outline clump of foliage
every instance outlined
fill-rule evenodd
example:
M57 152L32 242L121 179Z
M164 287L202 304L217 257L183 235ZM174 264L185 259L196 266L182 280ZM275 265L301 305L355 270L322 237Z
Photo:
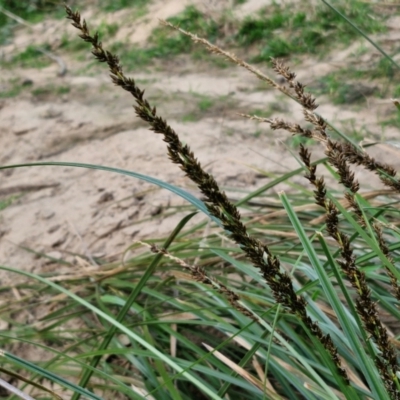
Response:
M243 45L255 45L260 49L258 55L254 57L254 61L269 61L270 57L284 57L295 54L308 53L315 54L321 51L328 42L349 44L359 34L338 13L334 14L323 5L318 5L314 11L300 11L294 12L284 5L276 5L275 7L260 11L259 16L252 16L245 19L241 25L236 35L237 42ZM369 34L381 32L386 29L379 19L371 16L371 7L363 2L359 1L352 1L351 6L338 5L338 11L344 14L363 31ZM282 35L282 29L285 29L285 35Z
M21 52L16 54L12 59L10 63L12 65L17 65L23 68L42 68L47 66L51 64L51 60L42 53L37 47L33 46L29 46ZM44 50L48 46L43 46Z
M117 11L124 8L133 6L136 7L144 7L148 2L148 0L136 0L133 2L130 0L100 0L100 5L103 10L108 11Z
M111 51L119 51L123 50L122 62L129 68L139 68L145 65L151 64L152 60L170 58L180 54L189 53L193 51L193 42L188 38L174 32L170 32L160 28L156 28L152 33L145 48L137 46L127 45L117 43L111 47ZM204 14L198 10L195 6L187 6L183 12L174 17L167 19L172 23L178 25L212 41L222 35L221 28L221 23L209 18L205 18Z
M0 0L0 44L6 43L12 36L12 30L15 25L16 27L17 22L3 11L10 12L16 16L33 23L41 20L49 13L59 9L59 4L53 0Z
M196 32L199 36L204 37L211 41L215 42L221 32L220 33L219 25L215 20L207 18L194 6L188 6L183 12L174 17L169 18L168 21L173 24L191 32ZM150 38L150 42L153 46L154 55L159 57L172 56L188 52L193 49L193 43L188 37L174 33L172 34L164 29L160 28L155 30Z

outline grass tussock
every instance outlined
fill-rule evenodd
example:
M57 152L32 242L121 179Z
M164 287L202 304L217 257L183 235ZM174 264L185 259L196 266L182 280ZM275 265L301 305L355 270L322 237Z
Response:
M13 393L29 384L35 394L50 390L41 383L51 381L62 395L78 398L188 399L244 399L400 399L398 326L400 294L398 208L400 181L394 168L378 160L317 113L318 101L283 61L272 58L272 70L281 78L280 82L235 55L210 42L218 32L218 26L205 24L197 14L190 19L194 25L185 29L175 21L163 21L164 29L172 28L177 52L199 45L209 52L247 70L257 78L297 103L302 108L304 121L300 124L285 118L244 114L245 118L267 124L274 130L283 130L304 139L299 148L300 168L278 177L236 202L231 201L212 175L205 170L190 148L150 101L134 78L126 76L117 55L103 46L98 33L92 33L78 12L66 7L67 16L83 41L91 45L94 59L108 66L112 83L134 96L136 115L165 141L168 157L198 186L203 202L179 188L147 177L141 177L184 197L193 207L166 239L134 243L131 249L146 248L121 264L81 259L81 272L74 275L68 273L50 276L20 272L34 284L23 282L1 288L8 297L12 288L24 294L15 302L4 303L0 309L3 319L11 324L12 316L32 313L39 304L48 307L46 315L27 329L23 321L14 322L10 332L2 331L0 337L4 348L2 372L11 378ZM284 22L299 28L308 15L296 14L289 21L283 9L263 24L247 19L238 34L250 45L261 35L266 41ZM284 181L288 181L302 173L307 183L299 193L281 194L273 199L265 192ZM363 168L378 176L383 188L366 192L352 170L354 166ZM40 363L14 355L17 346L40 346L45 356ZM355 1L353 21L374 32L382 29L357 16L365 10ZM341 15L345 7L332 19L345 37L351 33ZM313 39L329 38L329 18L321 13L319 30L325 34ZM309 140L323 147L324 159L313 161ZM108 167L68 163L37 163L34 165L59 165L114 170ZM188 226L197 211L203 212L210 221ZM326 180L320 171L322 166L331 174ZM196 29L204 30L206 38L192 33ZM16 274L16 269L4 266L3 270ZM113 169L119 173L135 176L132 172Z

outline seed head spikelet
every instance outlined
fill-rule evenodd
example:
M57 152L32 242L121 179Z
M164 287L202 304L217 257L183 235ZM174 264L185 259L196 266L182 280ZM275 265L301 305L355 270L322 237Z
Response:
M367 283L365 274L356 266L356 258L349 237L339 229L339 219L340 211L332 201L326 198L326 189L323 180L316 178L316 167L310 163L310 152L301 145L299 154L308 172L305 177L317 188L314 192L317 203L326 209L326 225L328 233L339 245L342 258L338 263L357 293L356 304L356 309L362 320L366 330L374 340L382 354L375 361L387 389L394 399L400 398L400 394L396 384L397 378L396 374L399 370L395 351L389 340L388 332L380 320L375 302L371 299L371 292ZM359 188L359 184L355 179L353 174L349 169L344 156L331 148L328 143L327 155L330 161L336 168L340 177L340 182L349 190L346 197L362 224L365 224L363 215L354 197ZM381 249L387 246L384 242Z
M274 70L279 74L287 81L290 88L294 89L297 101L303 106L303 113L306 121L312 123L316 129L311 131L303 128L297 124L289 123L280 119L258 119L261 121L269 123L272 129L284 129L292 133L298 134L305 137L312 138L322 143L325 147L326 151L333 155L335 151L336 157L340 157L350 164L360 165L369 170L377 174L383 183L396 191L400 192L400 179L395 179L396 171L392 166L377 161L366 152L358 148L349 142L341 143L330 138L327 132L327 122L321 117L313 112L318 106L314 97L310 94L305 92L305 85L295 80L295 74L290 72L288 67L281 62L273 59L272 61ZM255 119L254 116L245 116L249 118Z

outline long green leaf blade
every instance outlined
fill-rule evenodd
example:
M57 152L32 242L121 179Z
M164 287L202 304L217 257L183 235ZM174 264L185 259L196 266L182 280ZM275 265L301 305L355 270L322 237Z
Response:
M314 268L318 274L321 285L327 298L335 312L347 337L350 341L352 345L352 349L359 360L359 368L363 371L364 375L370 386L375 398L390 400L377 371L372 364L354 331L353 327L346 314L334 288L319 259L312 244L308 238L295 212L289 202L285 194L281 194L280 197L293 226ZM354 399L355 394L353 390L343 384L342 379L336 379L347 399Z

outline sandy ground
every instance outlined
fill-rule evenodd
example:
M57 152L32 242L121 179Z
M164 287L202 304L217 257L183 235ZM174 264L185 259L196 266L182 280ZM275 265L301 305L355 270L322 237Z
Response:
M97 257L117 260L126 248L136 240L167 235L183 215L166 216L171 207L185 204L182 199L141 180L113 173L79 168L41 166L0 171L0 194L2 200L18 195L11 205L0 212L0 264L37 272L49 270L55 266L49 260L41 259L21 247L26 247L54 258L63 258L73 262L76 253L91 259ZM78 61L72 55L62 54L69 71L63 77L57 75L59 66L55 63L43 69L3 69L0 84L4 91L12 78L27 82L34 88L46 86L71 88L68 93L33 95L30 90L24 90L19 96L0 100L0 164L5 165L31 162L62 161L96 164L124 169L151 176L176 185L193 193L197 191L180 170L168 160L165 143L136 118L132 107L133 99L126 93L112 85L105 68L85 69L90 59ZM273 132L266 126L242 119L236 113L274 107L278 116L285 115L293 121L302 123L301 108L269 89L248 72L237 67L222 69L208 65L179 58L179 62L167 62L164 68L134 75L149 97L186 143L190 145L203 165L235 199L242 195L233 189L253 190L269 180L258 171L263 170L273 173L286 171L299 166L284 143L290 134L283 132ZM354 120L357 126L368 126L369 132L376 132L369 140L392 140L398 138L398 130L388 127L383 131L377 122L393 107L390 100L370 97L362 106L332 106L328 98L320 98L320 114L342 127L342 121ZM189 3L196 3L210 14L230 5L231 1L154 1L148 14L134 24L121 28L115 39L122 35L137 43L144 42L159 18L167 18L181 11ZM30 28L22 27L17 31L13 43L1 50L4 58L28 44L42 43L44 38L51 38L55 47L64 31L73 36L77 33L66 20L43 22ZM355 43L349 48L336 52L322 61L309 58L295 68L301 81L311 85L317 78L346 64L359 43ZM378 158L400 167L399 149L385 145L376 147L374 151ZM201 95L216 99L217 106L203 113L196 110L196 98ZM90 9L83 14L93 25L102 18L119 21L124 11L100 17ZM240 15L252 13L267 2L248 1L234 11ZM366 189L382 187L367 173L361 171L356 174L367 184ZM185 123L185 116L195 113L197 117ZM392 38L399 34L394 27L388 34ZM376 57L376 51L370 48L369 57ZM274 190L289 188L284 183ZM323 155L320 148L314 156ZM5 281L12 278L2 275Z

